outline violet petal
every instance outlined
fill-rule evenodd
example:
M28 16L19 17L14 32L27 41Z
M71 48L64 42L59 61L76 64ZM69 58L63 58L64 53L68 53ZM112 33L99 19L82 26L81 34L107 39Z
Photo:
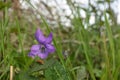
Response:
M50 53L53 53L55 51L55 47L51 44L46 44L47 51Z
M45 43L51 43L53 38L53 34L51 32L47 38L46 37Z
M35 36L36 40L40 43L44 43L45 39L46 39L43 34L41 30L39 29L37 29L36 33L35 31Z
M31 47L31 51L39 51L40 47L40 45L34 45Z
M40 45L33 45L31 48L31 50L29 54L27 55L34 58L40 51L39 48L40 50Z
M38 56L42 59L46 59L48 55L48 52L44 52L46 53L39 53Z

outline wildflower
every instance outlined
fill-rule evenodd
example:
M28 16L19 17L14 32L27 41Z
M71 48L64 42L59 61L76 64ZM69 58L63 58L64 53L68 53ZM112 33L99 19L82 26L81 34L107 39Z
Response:
M45 37L40 29L36 29L38 30L35 32L35 37L39 44L33 45L31 48L31 52L30 50L29 56L33 57L34 58L36 56L38 56L42 59L48 58L47 57L49 53L53 53L55 50L54 46L50 43L52 43L53 36L51 32L48 37Z

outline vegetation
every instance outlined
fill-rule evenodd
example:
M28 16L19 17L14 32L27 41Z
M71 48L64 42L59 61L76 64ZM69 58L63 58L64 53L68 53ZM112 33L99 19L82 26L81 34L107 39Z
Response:
M1 0L0 3L0 80L119 80L120 78L120 50L120 29L119 31L120 26L117 20L117 15L112 7L115 0L88 0L87 6L75 0L62 0L65 4L69 9L63 9L57 0L53 0L53 3L51 1L41 0L33 4L32 0L20 0L22 1L16 0ZM54 54L50 54L46 59L42 59L37 56L34 59L28 56L30 49L33 44L38 44L34 36L35 32L39 27L46 36L51 32L53 33L53 45L55 46L55 50ZM59 6L53 6L49 4L54 4ZM90 19L94 16L94 20ZM69 15L65 13L70 13ZM65 11L69 10L69 12Z

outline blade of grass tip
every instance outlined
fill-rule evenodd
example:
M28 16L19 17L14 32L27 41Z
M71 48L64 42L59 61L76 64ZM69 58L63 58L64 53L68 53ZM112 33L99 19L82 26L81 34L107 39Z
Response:
M108 37L110 41L109 44L110 42L110 47L112 56L112 60L113 68L112 66L113 70L112 73L114 73L115 69L115 51L113 38L112 31L110 26L108 22L107 15L106 17L106 12L104 12L105 22L106 29L107 31Z

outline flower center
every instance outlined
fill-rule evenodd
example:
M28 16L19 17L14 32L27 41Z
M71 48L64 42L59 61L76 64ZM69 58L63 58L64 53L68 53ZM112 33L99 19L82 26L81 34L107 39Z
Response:
M44 45L41 45L40 51L42 52L40 53L45 53L45 49L46 50Z

